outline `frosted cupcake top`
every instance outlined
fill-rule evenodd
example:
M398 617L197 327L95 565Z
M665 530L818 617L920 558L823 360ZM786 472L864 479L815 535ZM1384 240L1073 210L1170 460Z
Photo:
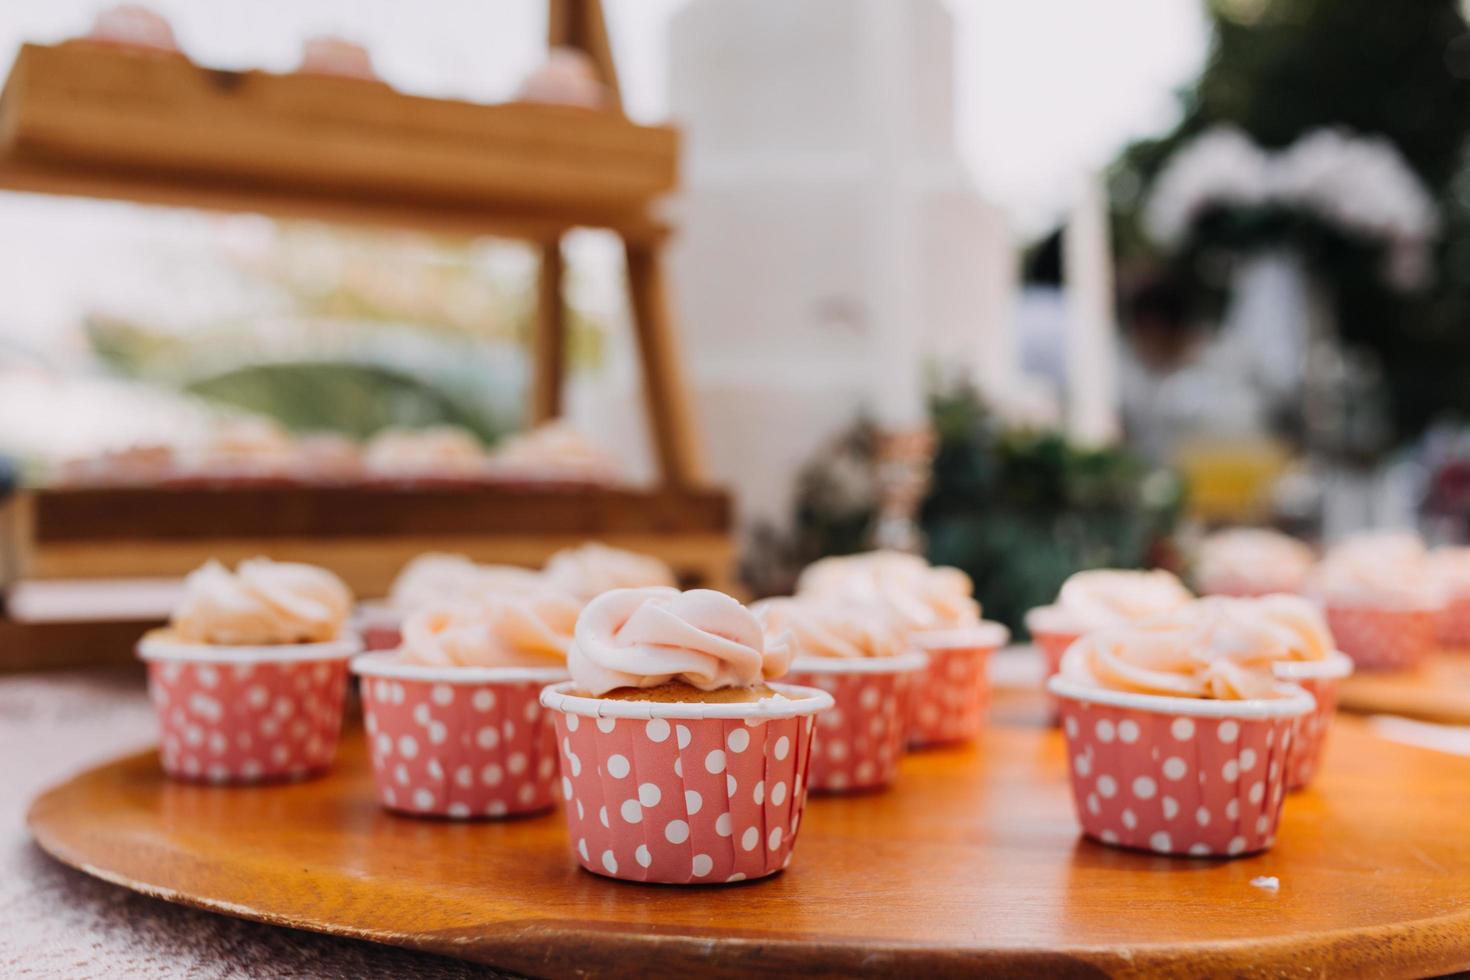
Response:
M1439 594L1431 575L1427 551L1421 539L1414 534L1390 532L1368 534L1348 539L1329 551L1311 575L1306 591L1326 604L1401 609L1433 609L1439 605Z
M542 572L552 585L584 600L588 600L613 589L656 586L673 587L676 583L672 570L661 559L592 542L576 547L563 549L553 554Z
M567 663L577 687L595 696L621 688L650 688L676 680L704 691L738 687L751 687L786 674L792 654L781 638L768 638L753 614L738 601L723 593L702 589L683 592L673 588L653 587L608 591L587 604L578 619Z
M1448 547L1437 549L1431 553L1428 560L1430 573L1435 588L1446 601L1470 597L1470 547Z
M906 653L908 646L903 632L880 613L856 604L805 598L772 598L753 603L751 610L769 637L783 635L797 657L850 658L892 657Z
M573 597L544 588L540 593L495 596L473 604L466 603L425 607L411 614L404 622L398 659L404 663L426 666L499 667L528 667L557 666L565 664L580 606Z
M1033 609L1027 618L1028 626L1033 631L1082 634L1094 630L1120 626L1183 606L1194 598L1176 576L1165 570L1140 571L1132 570L1094 569L1075 573L1065 581L1054 604Z
M980 622L981 606L973 597L973 584L965 573L955 568L930 566L922 557L894 551L877 551L862 554L821 559L807 567L798 579L797 597L839 601L865 606L887 617L900 629L911 631L956 629L976 625Z
M389 592L388 603L395 610L407 612L428 606L477 601L484 597L505 594L521 595L545 590L548 584L538 572L513 566L477 564L464 555L429 552L414 558L398 574Z
M480 471L485 463L485 453L479 441L467 431L451 426L441 426L422 429L388 429L377 434L367 444L364 454L364 462L370 469L391 473L460 473Z
M515 435L495 447L491 460L495 469L532 478L555 478L615 481L621 477L621 466L617 458L594 444L565 423L549 423L526 433Z
M233 572L214 560L187 576L184 597L171 620L172 631L182 641L230 646L261 646L321 642L336 639L341 633L352 608L352 595L342 581L329 571L310 565L257 558L241 562Z
M1232 528L1212 534L1202 542L1195 568L1195 579L1204 590L1226 590L1243 587L1258 589L1264 592L1295 592L1301 589L1314 564L1314 553L1306 544L1285 534L1267 528Z

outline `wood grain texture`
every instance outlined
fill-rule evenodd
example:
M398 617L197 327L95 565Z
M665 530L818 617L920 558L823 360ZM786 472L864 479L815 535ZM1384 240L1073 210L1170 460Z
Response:
M1171 859L1110 849L1078 839L1065 780L1062 737L1041 725L1038 698L1024 711L1004 705L982 748L910 755L894 793L812 801L791 869L772 880L734 887L676 888L611 882L575 868L560 814L501 823L462 824L393 817L374 805L360 732L350 733L337 771L321 781L256 789L218 789L166 783L149 753L89 772L39 798L28 819L39 844L68 865L159 897L258 920L444 953L534 975L684 976L691 972L958 976L993 969L1024 976L1339 975L1389 977L1445 973L1470 967L1470 840L1464 832L1470 761L1378 741L1355 719L1342 719L1317 790L1289 799L1278 846L1266 855L1234 861ZM1279 876L1279 893L1250 886L1257 875Z
M531 359L533 367L529 416L533 426L553 421L561 416L566 363L567 335L567 309L563 295L564 265L561 244L559 240L542 244L537 286L537 298Z
M630 241L625 243L625 258L630 300L641 365L645 404L663 482L670 487L689 489L705 484L704 464L696 426L696 413L685 384L677 331L672 316L661 250L656 246Z
M1423 720L1451 724L1470 724L1470 651L1440 651L1415 670L1399 672L1358 673L1344 681L1339 692L1339 706L1344 710L1369 714L1395 714Z
M636 126L619 113L535 103L480 104L409 96L381 84L351 79L210 70L180 57L132 52L106 46L72 42L53 46L23 45L0 102L0 154L9 161L108 173L120 187L137 175L164 176L181 187L197 181L248 196L256 187L303 197L329 195L447 203L478 209L504 204L593 209L638 208L676 186L677 137L672 127Z

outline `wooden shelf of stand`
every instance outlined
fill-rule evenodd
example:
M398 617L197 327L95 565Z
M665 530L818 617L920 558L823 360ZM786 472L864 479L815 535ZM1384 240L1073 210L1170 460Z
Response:
M1317 788L1288 798L1278 843L1271 852L1237 860L1182 859L1110 849L1079 838L1066 779L1063 736L1042 723L1040 697L1032 695L1027 713L1009 705L976 748L925 752L907 757L893 792L813 799L806 811L792 867L772 879L727 887L644 886L598 878L574 866L561 813L483 824L391 816L376 805L360 727L350 726L337 769L321 780L259 788L223 789L165 781L153 752L134 755L81 775L36 800L28 821L40 845L53 856L92 875L164 899L262 922L416 948L536 976L832 975L963 976L994 972L1012 976L1425 976L1470 969L1470 841L1463 829L1470 760L1380 741L1357 718L1339 718ZM1277 876L1279 891L1252 886L1252 878Z
M612 227L632 238L656 237L662 230L647 215L647 204L676 185L678 136L671 127L634 125L619 111L519 102L488 105L412 96L368 80L205 69L180 56L74 41L51 46L23 45L0 99L0 186L19 190L118 198L205 208L510 233L549 240L575 225Z
M714 489L636 489L562 485L464 485L429 488L355 486L305 487L51 489L34 492L31 502L30 577L72 578L182 575L210 557L233 561L258 555L323 564L337 571L360 596L382 595L403 562L426 550L466 553L477 560L537 565L558 548L594 539L662 557L688 580L718 588L733 589L734 553L729 495Z

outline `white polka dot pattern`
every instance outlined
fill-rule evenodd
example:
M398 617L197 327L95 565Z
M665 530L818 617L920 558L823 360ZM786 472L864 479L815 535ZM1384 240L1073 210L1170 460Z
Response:
M836 706L819 717L808 777L808 788L815 793L866 790L889 785L896 775L906 742L905 710L917 672L887 673L806 673L796 670L784 677L782 682L822 688L832 694ZM774 749L778 757L784 754L779 746Z
M340 730L347 675L346 659L316 661L215 664L175 660L151 660L148 664L150 695L160 720L160 756L163 769L174 778L236 784L306 777L324 772L333 762Z
M1108 844L1160 853L1222 856L1258 852L1274 844L1294 731L1303 718L1233 719L1193 718L1059 698L1058 702L1066 735L1076 810L1085 835ZM1125 727L1137 738L1116 737Z
M628 880L677 884L706 884L763 877L779 871L788 863L806 798L804 787L812 759L815 717L805 716L748 722L740 719L680 719L674 723L678 738L669 738L670 726L641 719L603 719L612 725L589 724L588 718L548 710L556 725L556 741L571 791L565 811L577 861L590 872ZM728 791L733 778L737 792Z
M1316 709L1300 718L1293 730L1292 744L1288 753L1286 783L1287 791L1302 790L1311 783L1321 759L1330 727L1335 716L1338 690L1341 682L1340 678L1302 678L1296 682L1316 698Z
M1419 664L1435 648L1435 615L1432 611L1377 609L1330 605L1325 609L1328 625L1339 649L1353 659L1357 668L1363 670L1389 670L1410 668Z
M983 727L989 699L988 659L993 647L957 647L953 648L928 648L929 664L916 678L910 699L908 731L908 744L914 747L957 743L971 740L977 736Z
M364 719L369 733L372 761L380 802L388 809L417 815L465 819L518 815L547 810L564 790L557 768L553 726L539 707L540 682L489 682L451 683L365 676L362 682ZM533 703L539 708L533 715L527 708Z

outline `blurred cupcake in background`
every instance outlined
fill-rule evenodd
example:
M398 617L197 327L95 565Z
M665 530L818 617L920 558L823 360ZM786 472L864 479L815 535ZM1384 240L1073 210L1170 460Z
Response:
M1065 650L1079 637L1094 630L1118 627L1179 608L1192 600L1193 596L1176 576L1165 570L1092 569L1075 573L1064 582L1054 604L1031 609L1026 616L1026 628L1044 657L1048 678L1058 672Z
M90 30L80 39L93 43L105 44L121 48L151 52L178 53L180 49L174 31L168 20L150 8L140 4L120 4L98 11Z
M783 636L795 656L786 678L789 683L825 690L833 695L835 707L819 716L808 785L812 791L859 791L887 787L895 778L907 738L906 715L911 688L927 666L927 656L911 648L903 632L880 612L856 603L805 598L773 598L754 603L751 608L768 636Z
M358 443L348 437L333 433L314 433L297 439L293 448L294 454L293 470L296 477L304 482L336 484L354 483L360 480L363 474L362 450Z
M1324 606L1329 627L1339 647L1362 670L1387 670L1417 666L1435 648L1437 620L1444 602L1432 575L1425 546L1416 535L1400 533L1376 533L1352 538L1329 550L1310 577L1306 592Z
M1301 592L1315 563L1314 553L1306 544L1281 532L1264 528L1230 528L1208 535L1201 544L1193 571L1194 583L1201 594L1214 595L1252 596Z
M346 627L353 599L345 585L329 571L304 564L252 559L231 570L213 561L187 576L183 599L166 627L147 633L139 643L138 654L148 665L150 691L162 728L161 755L164 771L177 778L239 783L306 776L326 770L334 757L341 724L348 659L361 650L359 639Z
M1434 550L1429 557L1430 574L1442 605L1436 619L1437 641L1441 647L1458 650L1470 650L1470 547L1448 547Z
M1283 654L1283 633L1237 606L1214 606L1204 616L1186 615L1176 622L1125 626L1089 632L1068 649L1060 672L1047 683L1059 706L1066 741L1076 811L1085 835L1106 844L1176 855L1234 856L1262 851L1274 844L1289 768L1289 755L1298 724L1315 705L1310 693L1275 678L1274 666Z
M494 447L489 459L490 470L498 480L609 485L621 482L624 476L621 462L615 456L596 445L564 422L552 422L510 437Z
M673 570L659 558L594 542L557 551L547 561L542 573L552 585L586 602L612 589L658 586L672 587L677 584Z
M201 486L225 484L230 486L255 485L274 486L287 485L292 482L296 456L295 444L289 433L274 420L258 416L224 418L214 426L202 444L194 447L184 457L184 464L176 478L169 482L174 485Z
M603 108L607 102L607 87L599 80L597 68L586 53L576 48L560 46L550 49L546 60L526 77L516 97L520 101L568 105L596 109Z
M369 52L363 45L335 35L320 35L307 38L303 43L301 62L295 74L358 79L370 81L380 80Z
M480 441L468 431L454 426L436 426L419 429L391 428L379 432L368 441L364 451L364 465L369 475L387 482L434 485L443 483L456 484L483 479L485 472L486 453Z
M789 863L805 803L815 715L834 704L827 692L775 683L787 671L792 655L782 636L769 636L754 615L738 601L717 591L650 588L607 591L586 605L578 619L569 661L572 680L544 690L541 700L555 715L571 846L580 866L597 874L637 881L683 884L735 882L775 874Z
M399 649L372 653L353 661L353 671L361 677L364 715L379 800L386 808L416 815L458 818L510 816L548 809L554 802L556 750L551 726L538 698L543 686L567 678L566 661L580 604L568 595L544 587L517 593L485 594L472 601L427 606L407 615Z
M931 566L921 557L890 550L821 559L803 571L797 582L797 597L862 605L882 615L901 631L910 645L928 655L928 666L912 689L909 743L916 746L956 743L974 738L981 731L989 698L988 656L1008 641L1009 633L1002 624L981 620L981 605L974 599L971 579L957 568Z
M410 613L429 606L474 602L499 595L520 595L544 590L547 584L537 572L515 566L478 564L464 555L428 552L414 558L403 567L394 580L386 600L360 602L356 616L358 629L368 650L393 649L399 645L401 624Z

